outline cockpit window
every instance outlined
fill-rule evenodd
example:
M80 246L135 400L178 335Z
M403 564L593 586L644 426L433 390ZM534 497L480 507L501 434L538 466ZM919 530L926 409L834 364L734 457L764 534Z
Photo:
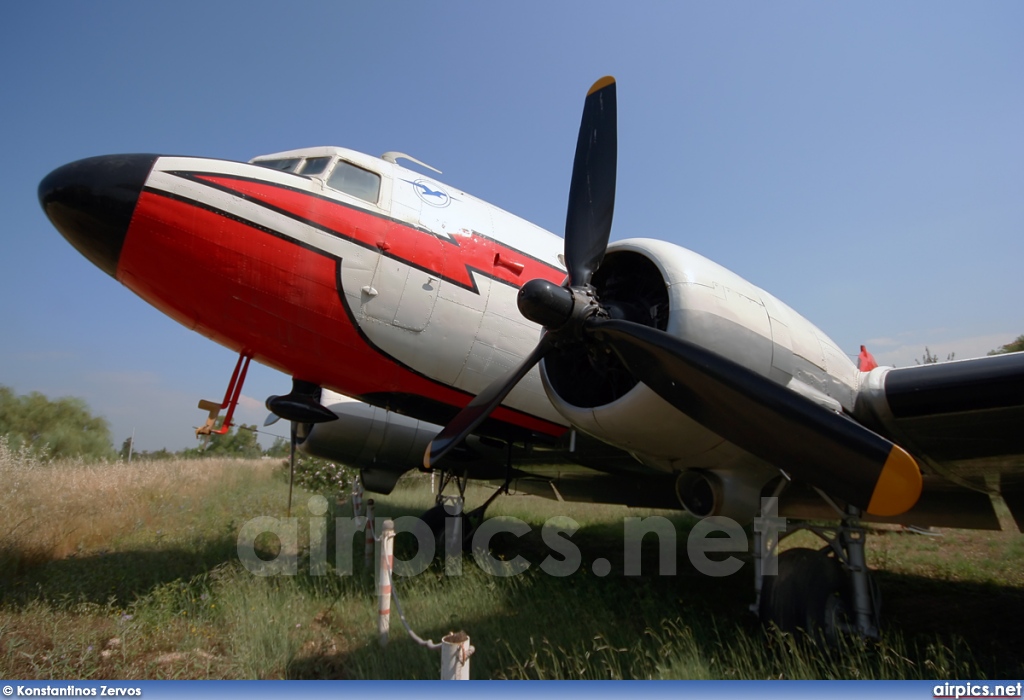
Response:
M304 163L297 172L297 174L307 176L321 175L331 161L331 157L314 157L312 158L307 158Z
M376 204L379 198L381 179L379 175L344 161L338 161L326 184L332 188L372 203Z
M301 162L302 158L285 158L279 159L257 161L253 164L287 172L294 172L297 165Z

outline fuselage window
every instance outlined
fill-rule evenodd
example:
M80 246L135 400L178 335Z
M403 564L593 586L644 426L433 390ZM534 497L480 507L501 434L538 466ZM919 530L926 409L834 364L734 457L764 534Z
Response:
M327 181L327 185L332 188L374 204L378 202L381 179L379 175L344 161L339 161Z
M298 169L297 174L307 176L321 175L331 161L331 157L314 157L312 158L307 158L303 165Z
M281 159L258 161L253 164L287 172L294 172L297 165L301 162L302 158L285 158Z

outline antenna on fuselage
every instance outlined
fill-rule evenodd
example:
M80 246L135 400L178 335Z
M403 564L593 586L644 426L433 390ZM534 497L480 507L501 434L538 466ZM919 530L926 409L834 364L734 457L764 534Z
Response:
M412 162L426 168L439 174L443 172L407 154L396 151L390 151L382 154L381 159L394 164L397 164L397 159L401 158Z

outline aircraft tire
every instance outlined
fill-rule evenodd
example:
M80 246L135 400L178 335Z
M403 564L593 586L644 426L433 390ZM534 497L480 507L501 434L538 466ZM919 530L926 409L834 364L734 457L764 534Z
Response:
M786 550L778 556L778 576L765 576L762 589L760 611L761 620L766 625L772 623L781 631L793 634L805 633L815 642L836 646L841 635L843 623L849 619L852 608L848 579L838 560L824 552L803 548Z
M435 557L443 560L445 549L445 528L446 518L450 517L442 505L438 505L424 512L420 517L421 521L429 527L434 536L435 542ZM463 552L470 553L472 531L467 532L470 528L470 521L466 513L461 514L463 531Z
M446 513L442 505L437 505L424 512L420 517L421 521L428 526L436 538L440 536L443 538Z

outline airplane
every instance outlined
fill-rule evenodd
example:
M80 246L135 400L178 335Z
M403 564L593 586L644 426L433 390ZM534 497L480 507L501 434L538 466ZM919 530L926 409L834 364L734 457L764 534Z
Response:
M362 465L366 488L388 492L401 474L422 462L462 492L467 478L522 483L544 497L683 509L700 518L720 514L748 524L759 514L762 497L777 496L783 518L837 520L835 527L812 529L826 542L822 549L790 549L778 556L779 576L766 576L755 545L755 611L779 627L878 636L878 596L865 563L865 522L998 529L991 496L999 493L1018 524L1024 525L1024 353L907 368L861 371L823 331L774 296L697 253L664 241L638 237L609 243L614 203L617 147L616 81L609 76L594 83L585 99L572 174L564 239L398 162L402 160L439 172L405 154L390 152L378 158L339 147L306 148L260 156L246 163L211 158L137 154L96 156L57 167L40 182L38 198L49 221L86 258L168 316L240 354L223 406L237 400L239 367L254 360L292 376L292 391L266 400L271 412L292 422L292 442L311 452Z

